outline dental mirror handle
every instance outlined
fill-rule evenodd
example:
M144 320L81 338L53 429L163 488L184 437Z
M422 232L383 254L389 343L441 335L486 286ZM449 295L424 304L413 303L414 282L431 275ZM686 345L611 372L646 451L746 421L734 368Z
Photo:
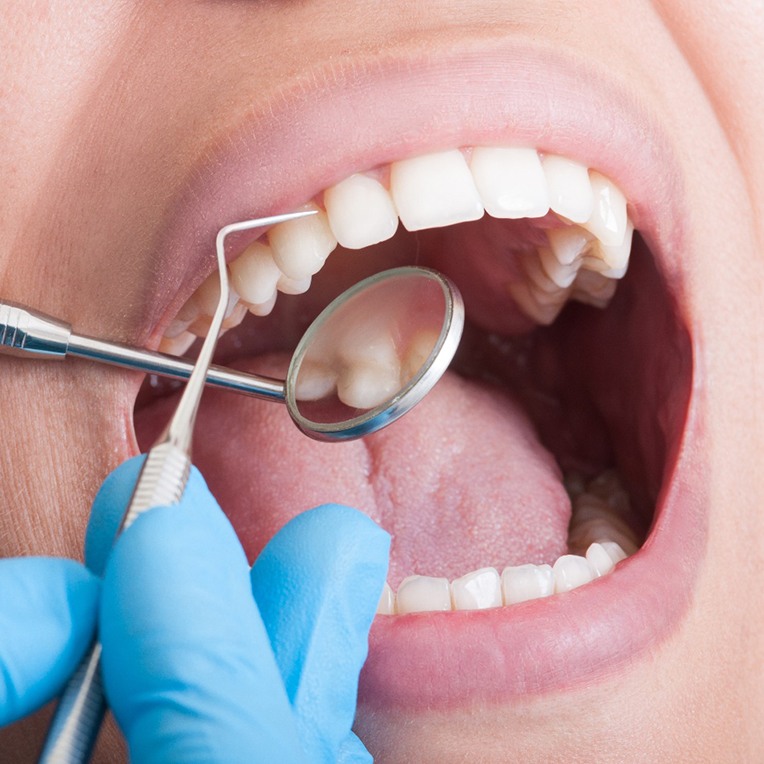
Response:
M71 356L182 380L189 379L194 366L192 362L172 356L73 333L68 324L35 311L8 303L0 303L0 350L12 355L39 358L61 358ZM283 381L211 365L205 382L209 385L264 399L283 401L286 395Z

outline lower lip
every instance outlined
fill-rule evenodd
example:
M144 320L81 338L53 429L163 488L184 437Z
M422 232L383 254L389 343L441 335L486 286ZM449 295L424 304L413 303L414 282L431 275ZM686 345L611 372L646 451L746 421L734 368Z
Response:
M641 550L608 576L566 594L495 610L377 617L371 630L369 656L361 676L359 699L366 707L411 710L444 710L476 702L499 703L527 695L565 689L606 678L671 636L679 627L687 611L707 540L706 487L701 406L696 397L690 400L682 447L659 503L653 530Z

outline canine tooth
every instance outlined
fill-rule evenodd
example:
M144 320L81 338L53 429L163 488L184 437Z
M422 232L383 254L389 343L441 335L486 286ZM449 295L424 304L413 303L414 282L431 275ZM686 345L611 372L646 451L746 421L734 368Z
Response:
M568 554L560 557L554 564L553 569L555 584L555 592L560 593L569 591L592 581L594 577L594 570L586 558L581 556Z
M623 242L619 245L608 246L604 245L599 242L595 242L591 250L603 261L606 266L601 272L604 276L613 279L619 279L624 276L628 268L634 229L632 223L628 221Z
M582 225L585 229L591 232L603 245L617 247L622 244L626 233L627 219L626 199L621 191L606 177L595 171L590 171L589 176L594 202L591 217Z
M360 362L345 367L340 374L337 381L337 395L342 402L349 406L361 409L371 409L391 399L400 389L400 370L396 363L395 367L385 364L381 365L376 363Z
M395 614L395 596L391 588L387 582L385 582L376 611L377 614L386 615L390 615Z
M551 250L558 261L561 265L572 265L578 260L591 244L591 236L578 225L572 225L561 228L547 229L547 235Z
M504 605L516 604L530 600L549 596L554 593L554 577L552 567L547 564L538 565L530 564L506 567L503 571L501 577Z
M571 286L576 277L579 270L580 264L577 262L567 265L561 264L551 249L541 247L538 251L541 265L546 275L560 288L566 288Z
M277 283L277 290L283 294L294 295L303 294L309 290L312 282L312 277L308 276L302 279L298 280L291 279L282 274Z
M275 292L277 283L282 274L274 259L270 247L260 242L255 242L230 264L231 281L232 285L244 302L251 304L260 304L268 302Z
M267 235L274 259L282 273L294 280L300 280L317 273L336 246L337 242L331 231L325 212L320 209L317 214L280 223L269 230Z
M446 611L451 610L451 599L449 582L447 578L443 578L414 575L404 579L399 586L396 599L398 614L437 611Z
M398 228L398 216L389 193L376 179L360 174L354 174L324 192L324 202L330 227L339 244L350 249L360 249L391 238Z
M479 219L484 212L480 197L464 157L458 149L415 157L392 163L390 170L390 191L402 223L410 231L446 226L466 221Z
M498 607L502 605L501 583L499 575L496 569L488 567L471 572L451 582L451 590L454 609L459 610L472 610Z
M590 545L586 552L586 558L594 572L598 577L608 574L615 566L615 562L611 556L601 543L594 542Z
M588 169L579 163L564 157L555 155L545 155L542 161L547 183L551 210L559 215L575 223L582 223L589 220L593 211L594 199Z
M485 209L491 217L515 219L543 217L549 210L549 198L546 179L539 157L535 149L528 148L477 147L473 150L470 162L470 168Z
M197 338L195 335L190 332L186 331L181 334L173 338L165 336L161 339L159 346L159 352L177 356L181 356L187 351Z

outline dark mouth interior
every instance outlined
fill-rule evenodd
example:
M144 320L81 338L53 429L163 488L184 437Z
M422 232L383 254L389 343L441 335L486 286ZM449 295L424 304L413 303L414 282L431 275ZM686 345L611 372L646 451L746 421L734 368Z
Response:
M400 229L391 241L360 251L335 250L305 296L281 296L269 318L247 317L242 325L221 338L216 362L237 365L242 359L272 352L290 351L315 315L336 295L366 276L389 267L413 263L433 267L451 277L462 290L467 311L467 326L452 369L462 376L511 390L535 424L539 440L554 456L563 473L573 471L592 477L609 468L616 468L631 497L633 515L630 524L641 541L649 531L662 486L670 478L671 466L680 443L691 386L691 341L671 294L643 237L635 234L630 266L609 306L603 310L571 301L551 326L536 326L521 314L501 285L517 276L517 255L533 244L540 231L527 222L499 221L487 217L475 223L415 233ZM146 382L136 403L136 424L142 449L151 446L150 436L156 428L141 421L153 415L155 401L178 390L178 383L158 383Z

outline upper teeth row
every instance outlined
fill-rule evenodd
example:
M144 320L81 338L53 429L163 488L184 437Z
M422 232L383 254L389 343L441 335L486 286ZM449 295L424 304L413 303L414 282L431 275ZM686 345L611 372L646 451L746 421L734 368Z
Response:
M264 316L272 310L278 291L291 294L303 293L338 243L348 249L359 249L392 238L400 222L410 231L450 225L480 218L486 212L495 218L542 218L552 211L558 217L545 221L549 246L524 254L520 265L527 279L510 284L508 290L521 309L540 323L551 323L569 298L603 307L611 299L617 279L626 273L633 231L624 195L607 177L565 157L537 152L531 148L479 147L444 151L402 160L372 173L352 175L327 190L309 205L320 209L317 215L280 224L269 230L266 243L257 241L230 265L234 294L225 328L238 324L248 311ZM191 297L166 332L161 349L167 352L184 352L195 336L205 334L217 300L217 278L214 273Z

